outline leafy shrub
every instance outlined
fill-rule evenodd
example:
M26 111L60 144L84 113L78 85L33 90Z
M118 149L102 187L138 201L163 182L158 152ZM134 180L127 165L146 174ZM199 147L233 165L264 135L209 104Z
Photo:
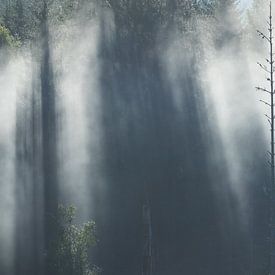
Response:
M58 208L57 216L55 220L56 232L57 232L55 240L53 240L52 245L51 262L54 268L59 275L94 275L98 274L99 270L97 267L91 267L89 262L88 251L90 247L96 245L97 241L95 235L95 224L93 221L89 221L79 226L72 223L75 217L76 209L74 206L65 207L61 204Z
M20 45L20 41L16 40L12 35L9 30L9 29L2 25L0 25L0 47L15 48L19 47Z

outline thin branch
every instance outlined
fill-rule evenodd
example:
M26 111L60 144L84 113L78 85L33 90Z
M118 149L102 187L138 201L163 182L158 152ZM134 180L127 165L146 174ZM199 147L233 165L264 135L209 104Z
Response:
M265 72L270 73L271 73L267 68L266 66L261 64L262 63L257 62L257 63Z
M263 39L266 39L270 44L271 41L265 34L258 30L257 31L258 35Z
M264 88L260 87L255 87L257 91L258 89L259 91L268 92L266 93L270 94L272 93L268 90Z
M258 100L263 103L264 103L264 104L269 106L270 108L271 106L271 104L263 100Z
M271 117L266 114L265 115L266 117L271 120Z

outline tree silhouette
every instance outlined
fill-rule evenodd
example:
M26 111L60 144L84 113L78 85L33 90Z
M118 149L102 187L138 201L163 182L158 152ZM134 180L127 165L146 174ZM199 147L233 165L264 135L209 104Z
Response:
M270 156L269 165L270 165L271 179L269 187L269 240L269 253L268 270L268 274L273 275L275 274L275 206L274 202L275 196L275 192L274 183L275 175L274 160L275 162L274 153L274 106L274 61L273 38L272 10L271 1L270 4L270 11L268 23L268 33L267 35L261 31L257 30L258 35L264 40L268 42L269 46L269 57L265 61L266 64L258 63L261 69L269 75L266 79L269 85L269 88L261 87L256 87L256 89L260 91L269 95L269 100L259 100L269 108L269 114L265 114L266 117L270 126L271 135L270 136L270 151L268 152Z

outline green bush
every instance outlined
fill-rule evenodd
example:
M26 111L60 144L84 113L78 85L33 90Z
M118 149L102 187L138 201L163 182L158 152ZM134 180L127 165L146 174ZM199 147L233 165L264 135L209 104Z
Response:
M12 35L9 30L9 29L2 25L0 25L0 48L4 47L11 48L15 48L20 47L20 41L16 40Z
M51 261L52 265L59 275L94 275L98 274L99 270L97 267L91 267L89 262L88 251L90 247L95 245L97 241L95 235L95 223L92 221L87 222L79 226L73 224L74 216L75 218L76 208L73 206L65 207L61 204L58 208L58 212L55 220L56 232L56 239L52 241Z

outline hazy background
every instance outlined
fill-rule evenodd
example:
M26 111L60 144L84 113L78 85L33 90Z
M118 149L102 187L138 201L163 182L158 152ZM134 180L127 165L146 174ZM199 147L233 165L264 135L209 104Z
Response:
M267 155L269 129L263 113L268 112L258 99L265 98L253 87L264 84L264 76L255 62L264 61L267 48L256 35L256 28L263 28L268 10L268 1L241 1L238 5L233 1L214 1L209 8L205 2L188 1L184 2L168 1L160 7L158 1L130 1L124 2L111 0L103 7L95 1L83 1L83 6L74 2L73 13L66 1L54 1L50 8L47 28L39 34L39 14L42 2L16 2L16 12L8 13L8 9L0 16L15 38L22 40L22 46L16 51L7 51L6 47L1 48L2 63L0 69L0 209L0 273L5 275L20 274L44 274L45 236L48 232L45 215L53 203L74 204L77 208L77 223L92 219L96 221L99 243L91 252L91 261L103 269L103 274L112 275L141 274L143 243L142 208L146 198L151 202L155 273L161 275L265 274L268 254L266 239L268 233L267 204L267 189L269 178ZM0 4L7 8L5 0Z

